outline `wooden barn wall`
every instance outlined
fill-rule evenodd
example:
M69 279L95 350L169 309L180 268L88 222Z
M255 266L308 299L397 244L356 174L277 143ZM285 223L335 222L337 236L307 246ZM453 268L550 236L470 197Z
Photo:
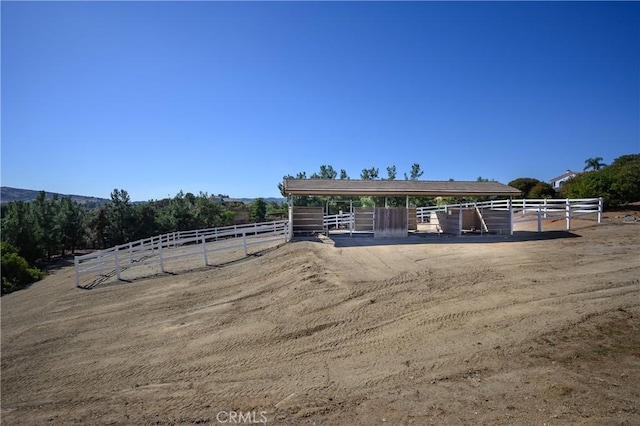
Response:
M417 209L414 207L410 207L408 210L408 230L411 231L417 231L417 223L418 225L417 216Z
M374 209L372 208L356 207L354 210L354 215L355 219L354 230L356 231L373 232L373 220Z
M462 229L466 231L474 229L480 230L482 224L478 215L475 209L466 209L462 211Z
M511 219L509 211L486 209L482 209L482 215L490 233L505 234L509 234L511 231Z
M324 212L322 207L298 207L294 206L293 211L293 233L305 233L324 232Z
M397 207L393 208L375 208L374 238L383 238L408 237L408 224L407 209L403 207Z
M459 211L451 211L448 213L443 211L435 212L440 228L443 233L452 234L458 234L458 230L459 226L458 217Z

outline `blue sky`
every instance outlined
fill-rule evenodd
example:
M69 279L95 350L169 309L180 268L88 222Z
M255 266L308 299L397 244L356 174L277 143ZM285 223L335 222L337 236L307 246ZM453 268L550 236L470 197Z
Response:
M158 199L184 192L225 193L235 197L280 196L276 186L284 174L312 173L326 163L356 179L363 168L378 167L383 178L387 167L396 164L400 177L417 161L425 172L422 180L474 180L479 176L505 182L522 176L548 180L568 169L581 170L586 158L600 156L608 163L620 155L640 152L640 3L390 2L318 3L292 2L1 2L1 119L1 185L107 198L114 188L126 189L134 200Z

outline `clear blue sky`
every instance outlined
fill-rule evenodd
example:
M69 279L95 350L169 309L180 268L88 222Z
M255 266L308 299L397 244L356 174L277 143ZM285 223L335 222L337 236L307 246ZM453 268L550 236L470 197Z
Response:
M312 173L327 163L357 179L362 168L376 166L384 178L387 166L396 165L400 176L416 161L425 171L422 180L475 180L479 175L506 183L520 176L547 180L569 169L582 170L585 158L601 156L607 164L620 155L640 152L640 3L466 2L345 3L265 2L1 2L2 185L108 198L114 188L126 189L134 200L158 199L184 192L227 193L234 197L280 196L276 186L284 174Z

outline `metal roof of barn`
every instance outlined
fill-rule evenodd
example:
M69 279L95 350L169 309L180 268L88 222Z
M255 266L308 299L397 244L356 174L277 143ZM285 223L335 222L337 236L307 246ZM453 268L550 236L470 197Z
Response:
M420 181L398 180L347 180L325 179L297 179L289 178L284 180L284 193L292 195L356 196L424 196L428 197L447 196L521 196L521 190L498 182L458 181Z

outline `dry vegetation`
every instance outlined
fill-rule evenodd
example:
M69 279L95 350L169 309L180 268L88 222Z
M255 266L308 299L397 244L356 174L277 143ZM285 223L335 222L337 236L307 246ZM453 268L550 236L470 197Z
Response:
M435 237L410 239L401 244L368 245L364 241L298 241L233 264L134 280L127 284L104 283L92 290L74 289L73 267L61 267L37 285L2 298L2 424L217 424L216 415L219 411L265 412L270 425L324 424L640 424L640 224L623 222L629 212L609 213L602 225L585 224L572 234L549 232L544 239L521 240Z

